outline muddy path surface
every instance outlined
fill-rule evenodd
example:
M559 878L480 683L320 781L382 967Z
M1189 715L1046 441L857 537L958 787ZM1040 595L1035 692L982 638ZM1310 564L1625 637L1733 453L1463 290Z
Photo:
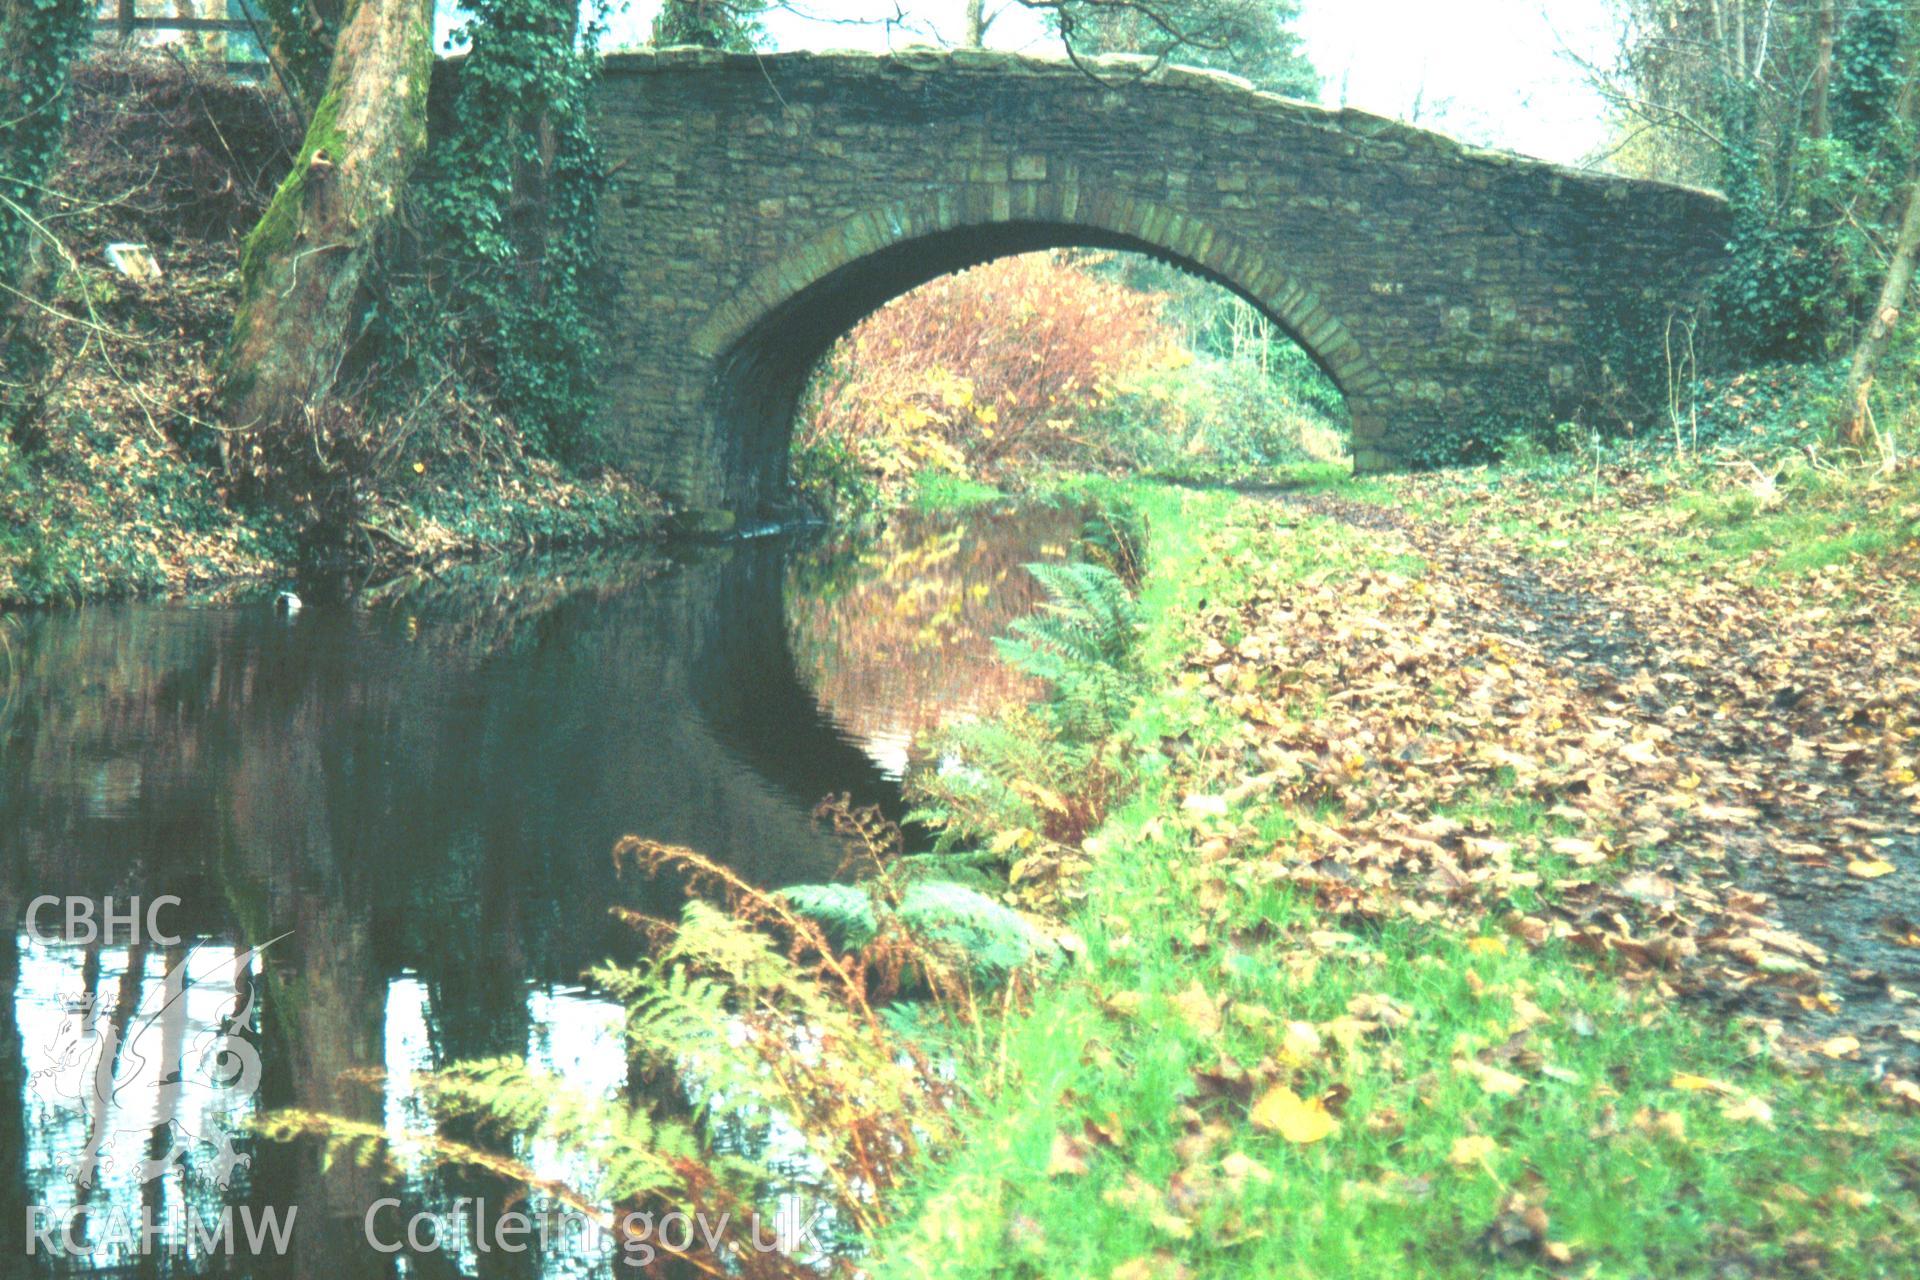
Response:
M1880 772L1875 727L1911 708L1912 673L1920 669L1920 638L1883 629L1871 597L1824 605L1801 590L1721 583L1661 587L1630 554L1540 559L1482 528L1420 519L1406 512L1332 495L1261 494L1282 506L1394 538L1452 584L1460 623L1536 652L1625 734L1659 742L1696 802L1653 852L1652 873L1695 883L1753 906L1761 937L1785 959L1749 976L1698 983L1689 992L1728 1014L1779 1020L1793 1042L1834 1044L1857 1038L1859 1052L1838 1055L1875 1072L1891 1068L1911 1076L1920 1064L1920 814L1909 789L1889 784ZM1781 982L1769 970L1800 969Z

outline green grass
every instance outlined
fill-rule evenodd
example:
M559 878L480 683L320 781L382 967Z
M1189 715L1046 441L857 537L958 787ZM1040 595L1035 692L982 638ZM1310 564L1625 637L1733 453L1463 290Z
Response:
M1136 485L1155 534L1142 600L1145 657L1162 682L1138 709L1127 733L1133 794L1100 832L1084 901L1069 922L1087 944L1084 964L1039 992L1029 1012L983 1030L984 1050L959 1052L962 1083L975 1109L966 1146L925 1170L895 1231L877 1242L874 1277L1105 1276L1162 1251L1198 1277L1509 1276L1549 1274L1539 1258L1489 1245L1485 1235L1513 1194L1546 1210L1550 1240L1573 1251L1573 1275L1713 1276L1724 1263L1745 1274L1910 1275L1920 1130L1842 1079L1801 1080L1769 1066L1761 1049L1719 1022L1595 971L1583 954L1483 940L1400 919L1355 932L1244 869L1226 873L1215 913L1203 905L1196 843L1214 827L1284 834L1294 815L1243 805L1214 820L1183 813L1180 771L1154 748L1164 734L1218 741L1231 725L1182 670L1190 620L1203 608L1229 604L1256 585L1377 564L1365 533L1309 520L1292 535L1253 531L1237 498ZM1405 1022L1286 1068L1297 1094L1349 1089L1338 1133L1307 1146L1250 1127L1244 1104L1206 1097L1195 1073L1279 1057L1287 1021L1327 1023L1384 996L1406 1011ZM1520 1032L1530 1053L1519 1095L1492 1093L1455 1064ZM1558 832L1539 805L1493 792L1464 802L1526 848ZM1086 1172L1048 1172L1058 1135L1082 1139L1092 1125L1112 1137L1085 1152ZM1217 1032L1191 1026L1177 999L1195 983L1223 1002ZM1754 1095L1772 1108L1773 1126L1724 1114L1725 1106ZM1728 1083L1733 1097L1673 1087L1681 1071ZM1449 1159L1465 1137L1496 1144L1482 1161ZM1228 1156L1256 1162L1239 1183L1226 1174Z
M989 484L927 468L915 474L909 505L919 512L963 511L1005 500L1007 495L1001 490Z
M1681 582L1711 575L1761 583L1784 583L1835 564L1893 554L1920 542L1920 473L1909 469L1889 479L1869 470L1815 469L1800 458L1733 464L1712 460L1635 459L1628 476L1573 466L1563 457L1546 465L1472 468L1388 486L1385 501L1423 519L1494 529L1527 555L1553 559L1624 553L1638 559L1655 582ZM1774 480L1775 495L1763 502L1752 483L1763 473Z
M1869 502L1862 493L1825 487L1790 495L1775 509L1764 509L1749 492L1687 494L1675 505L1693 516L1698 529L1694 540L1708 565L1758 558L1761 579L1789 579L1861 556L1877 556L1913 540L1920 531L1920 517L1903 517L1899 502ZM1904 485L1910 499L1916 495L1914 485Z

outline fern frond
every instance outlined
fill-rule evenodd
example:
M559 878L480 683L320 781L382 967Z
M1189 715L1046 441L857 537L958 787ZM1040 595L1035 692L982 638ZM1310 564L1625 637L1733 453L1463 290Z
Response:
M1136 610L1124 582L1110 570L1095 564L1075 562L1063 564L1037 563L1026 566L1049 597L1037 613L1012 623L1011 634L995 641L1004 660L1053 687L1045 709L1067 738L1085 742L1101 736L1124 716L1134 695L1138 675Z
M624 1233L609 1203L600 1202L566 1182L541 1176L522 1160L434 1134L410 1133L394 1139L381 1124L298 1110L270 1112L254 1122L253 1129L271 1141L287 1142L306 1137L322 1142L323 1164L345 1155L362 1167L370 1167L376 1159L384 1159L389 1176L398 1176L402 1170L394 1158L397 1154L430 1169L462 1167L492 1174L508 1182L523 1184L545 1193L594 1220L604 1229L617 1235Z
M856 951L872 940L879 928L872 895L860 887L840 884L793 885L780 891L795 909L818 922L840 946Z
M996 982L1047 952L1045 940L1023 917L982 892L949 881L921 880L910 883L896 908L886 909L861 887L841 885L804 885L782 890L795 907L816 919L831 932L845 936L850 950L867 946L890 924L896 924L921 946L947 953L973 977Z
M562 1079L513 1058L495 1058L457 1064L422 1078L421 1089L444 1115L467 1117L524 1140L547 1140L590 1171L594 1192L607 1202L669 1190L678 1185L676 1165L698 1153L692 1134L683 1126L657 1123L645 1109L576 1089Z
M897 912L902 923L915 937L954 949L963 956L978 976L997 980L1051 952L1046 940L1027 920L998 901L969 888L948 882L924 881L909 886Z

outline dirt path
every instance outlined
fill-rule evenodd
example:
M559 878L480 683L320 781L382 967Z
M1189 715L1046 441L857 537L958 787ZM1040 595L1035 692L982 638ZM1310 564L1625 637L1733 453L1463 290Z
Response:
M1580 560L1540 560L1479 528L1420 520L1404 512L1330 495L1273 495L1285 506L1397 539L1451 585L1455 623L1529 650L1575 684L1590 714L1634 740L1655 742L1673 768L1626 782L1621 812L1632 812L1637 790L1685 787L1691 804L1662 807L1653 883L1692 882L1737 901L1776 960L1723 971L1694 992L1728 1012L1780 1019L1792 1039L1833 1044L1858 1039L1857 1060L1874 1070L1920 1064L1920 809L1885 758L1900 716L1911 713L1920 642L1913 636L1879 634L1871 601L1825 601L1818 590L1762 589L1725 582L1657 589L1631 555L1600 555ZM1703 955L1730 936L1724 920L1693 920ZM1662 906L1684 923L1697 895L1684 894Z

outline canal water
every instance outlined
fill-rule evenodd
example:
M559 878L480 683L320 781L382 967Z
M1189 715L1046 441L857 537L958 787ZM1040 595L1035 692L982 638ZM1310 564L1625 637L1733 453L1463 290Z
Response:
M482 1057L521 1056L609 1096L629 1086L619 1007L583 982L584 971L637 945L610 907L673 915L677 888L616 875L609 850L626 833L691 847L770 887L831 878L842 852L811 813L830 794L901 813L900 781L927 730L1029 693L990 644L1037 596L1023 562L1062 558L1080 528L1080 512L1045 508L903 517L854 542L725 546L675 560L615 557L457 571L283 614L266 601L236 605L123 604L9 618L0 655L0 916L18 927L0 941L0 1276L559 1276L625 1274L579 1241L480 1255L455 1231L434 1250L377 1253L365 1239L365 1208L386 1195L453 1223L472 1188L445 1174L396 1184L344 1156L326 1164L311 1147L261 1142L247 1128L260 1113L293 1108L350 1117L394 1137L434 1132L413 1080L438 1066ZM206 1235L223 1217L235 1231L298 1207L283 1256L231 1263Z

